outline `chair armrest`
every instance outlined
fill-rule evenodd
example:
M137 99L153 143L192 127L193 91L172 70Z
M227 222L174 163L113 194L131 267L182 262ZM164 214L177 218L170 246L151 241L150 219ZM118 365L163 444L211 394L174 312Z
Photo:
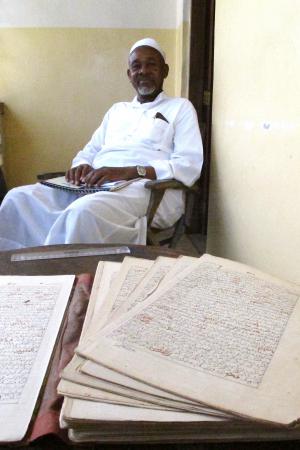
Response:
M152 191L156 190L175 189L180 189L180 190L197 192L199 191L199 187L197 183L197 182L191 186L187 186L185 185L181 182L177 180L173 179L164 179L160 180L151 180L146 182L144 186Z
M40 180L46 180L52 178L58 177L60 176L64 176L65 174L65 172L61 172L62 171L58 172L51 172L40 174L37 175L37 179Z
M173 179L164 179L160 180L153 180L147 181L144 186L148 189L155 190L176 189L188 189L183 183L177 180Z
M191 192L198 192L198 185L196 184L190 187L186 186L181 182L177 180L173 179L164 179L162 180L151 180L146 182L144 186L151 191L151 195L148 207L147 214L146 212L148 227L150 227L153 219L160 203L162 199L166 189L177 189L182 190L188 193Z

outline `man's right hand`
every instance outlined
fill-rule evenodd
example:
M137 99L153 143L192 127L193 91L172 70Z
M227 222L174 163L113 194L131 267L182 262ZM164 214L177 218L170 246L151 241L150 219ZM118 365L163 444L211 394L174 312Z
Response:
M72 183L76 185L78 185L84 182L85 176L92 170L93 170L92 166L91 166L87 164L82 164L78 166L70 169L66 172L65 176L67 181Z

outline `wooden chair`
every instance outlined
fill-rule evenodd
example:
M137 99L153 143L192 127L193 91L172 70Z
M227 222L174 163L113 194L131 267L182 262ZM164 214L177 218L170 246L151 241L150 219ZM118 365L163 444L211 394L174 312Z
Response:
M164 245L170 248L174 248L185 232L187 227L190 226L195 197L199 189L198 185L196 184L191 187L187 187L182 183L174 179L167 179L163 180L153 180L145 182L145 187L151 190L150 199L146 216L147 216L147 245L158 246ZM173 226L168 228L162 229L155 228L151 226L152 222L166 189L179 189L184 191L186 196L185 205L185 212ZM50 172L37 175L38 181L65 175L65 172Z
M146 182L144 186L148 189L151 189L151 194L147 214L147 245L166 245L171 248L175 247L179 240L185 232L187 227L190 226L195 199L198 191L198 185L196 184L191 187L187 187L182 183L174 179L168 179L164 180L155 180ZM153 219L161 201L166 190L167 189L179 189L185 191L185 212L173 226L165 229L158 229L151 226Z

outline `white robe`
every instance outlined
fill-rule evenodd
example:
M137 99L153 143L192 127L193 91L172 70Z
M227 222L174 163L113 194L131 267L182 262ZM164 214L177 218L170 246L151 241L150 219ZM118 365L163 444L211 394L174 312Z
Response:
M84 196L38 184L15 188L6 197L3 202L0 225L1 244L2 250L31 246L70 243L94 243L98 242L123 243L137 243L145 241L147 224L145 216L149 199L149 192L143 187L143 183L132 184L123 189L122 196L117 192L108 192L104 191ZM141 195L141 189L147 191Z
M146 213L149 201L149 190L144 188L144 179L116 192L100 192L83 196L47 187L38 183L13 189L7 194L0 208L0 250L42 245L70 243L113 243L146 244ZM107 166L149 165L154 167L158 179L167 178L175 178L187 185L192 185L199 176L202 165L202 143L195 111L189 100L178 98L169 98L162 92L153 102L141 104L135 99L131 102L118 103L111 108L85 148L77 154L72 163L72 168L82 164L89 164L96 168ZM183 192L175 191L168 191L165 196L154 221L155 226L163 227L172 225L182 214L184 206ZM167 120L155 118L157 112L163 115Z

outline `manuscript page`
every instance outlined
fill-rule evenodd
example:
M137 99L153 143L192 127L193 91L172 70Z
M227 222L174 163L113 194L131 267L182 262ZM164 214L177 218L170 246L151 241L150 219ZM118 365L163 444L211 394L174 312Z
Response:
M110 318L111 321L120 316L145 300L158 288L165 283L165 281L174 277L184 269L194 262L198 261L198 258L183 256L177 259L165 257L158 257L155 262L133 292L128 297L126 301L121 304L119 308L116 308Z
M87 313L80 339L81 342L94 332L101 328L107 322L110 312L110 308L105 300L111 287L115 284L122 265L121 261L119 262L102 261L98 264L91 294Z
M146 408L138 408L121 405L116 405L105 403L82 400L76 400L65 407L63 420L65 424L74 424L74 422L80 422L84 418L86 422L112 422L133 421L142 422L146 421L167 422L193 422L202 421L206 422L217 421L219 419L208 416L191 413L173 411L153 410Z
M0 316L1 332L0 355L0 376L1 380L0 395L0 442L20 442L24 437L31 419L37 398L42 385L69 298L75 276L63 276L0 276Z
M100 401L126 403L136 406L143 406L154 409L163 407L166 409L170 408L183 409L198 412L198 420L205 420L206 414L211 414L225 416L225 415L210 411L210 409L188 402L174 395L166 393L150 386L145 386L141 383L139 383L146 392L140 392L135 389L127 388L113 382L105 381L105 377L109 378L111 372L106 368L102 367L103 371L104 380L98 378L92 377L80 372L80 368L84 360L78 356L75 355L71 362L64 370L62 376L63 378L60 383L58 389L60 393L67 396L64 401L63 411L77 401L76 397L87 400L91 399ZM84 342L86 334L90 334L93 330L93 322L98 326L106 322L106 317L103 321L103 305L108 292L113 280L116 281L115 277L117 273L116 263L105 262L99 264L97 270L81 338L79 342ZM64 421L64 413L61 417L62 424ZM120 394L124 397L118 397L114 394ZM87 402L87 408L91 402ZM128 379L134 383L135 380ZM177 261L173 259L173 264ZM148 390L151 394L146 394ZM166 399L160 397L164 395ZM117 379L118 384L121 381ZM113 393L111 396L109 392Z
M155 387L134 379L90 361L86 361L81 369L84 374L90 374L90 385L95 387L101 382L103 389L105 387L113 392L117 392L122 395L126 396L131 399L138 399L150 403L159 405L169 409L184 410L184 411L201 413L221 417L231 417L231 415L208 407L198 402L194 402Z
M79 356L75 354L71 361L63 371L61 380L58 386L58 392L63 395L70 397L77 397L83 399L96 399L108 402L116 402L116 394L124 397L119 399L121 404L126 402L124 395L128 397L128 404L134 404L134 399L137 399L136 406L143 404L154 409L156 404L161 407L170 408L181 409L203 413L210 413L210 410L192 402L187 402L176 396L138 382L129 378L128 386L133 385L133 389L119 385L121 381L127 380L127 377L114 373L107 368L96 365L97 369L101 369L103 379L87 375L81 371L81 367L85 360ZM107 321L107 317L105 313L105 299L110 288L115 281L120 269L121 263L109 262L99 262L95 276L93 286L80 340L82 343L88 334L92 334L94 328L98 328ZM189 259L193 260L194 258L186 257L186 263ZM178 261L172 258L173 265ZM138 391L137 388L141 388L143 392ZM213 411L214 416L219 413ZM94 389L98 389L97 394ZM165 258L169 261L171 258ZM184 266L181 263L180 268ZM108 381L111 377L112 381ZM108 395L111 391L112 395Z
M202 262L205 259L206 255L202 255L201 257L181 256L181 257L177 259L176 263L174 263L171 269L165 276L159 286L160 287L165 286L163 285L177 278L177 274L179 274L189 267L193 264L196 264L201 258Z
M106 301L110 301L112 306L111 309L112 312L119 308L122 304L135 289L147 273L154 263L154 261L145 259L130 257L126 256L124 259L117 279L115 285L111 286L111 287L107 296Z
M130 292L125 301L119 302L119 306L113 308L114 310L110 317L110 321L132 308L132 307L146 299L151 293L153 293L166 274L169 272L177 259L165 257L158 257L154 262L140 282L135 288L134 290Z
M142 401L121 395L98 388L93 388L93 387L66 381L67 380L61 380L59 386L58 393L67 397L70 397L73 401L77 399L102 402L104 403L121 404L130 406L141 407L155 409L166 409L161 406Z
M121 282L114 276L113 282L119 287L113 289L113 293L108 302L109 291L113 285L111 277L112 263L102 263L104 266L98 266L95 280L87 314L87 318L93 309L92 322L85 321L84 331L86 328L92 339L94 322L100 329L107 321L107 317L111 308L117 313L121 314L122 309L128 311L137 301L142 301L164 281L164 277L170 271L174 277L177 272L182 270L190 264L198 260L198 258L182 257L177 259L162 257L158 257L144 276L144 266L139 267L140 260L128 256L124 261L120 272ZM97 379L92 369L92 376L86 376L86 372L81 370L85 360L79 357L74 356L73 360L64 370L62 376L66 381L63 385L59 384L59 392L70 396L74 389L72 384L67 384L67 380L83 384L92 388L96 387L101 391L106 390L115 393L128 396L131 404L134 398L159 405L163 405L167 408L186 409L207 412L208 408L193 405L193 402L186 402L176 396L144 384L132 379L128 380L125 376L111 371L103 366L96 365ZM118 309L114 308L111 298L118 299L117 293L120 285L123 292L121 305ZM97 296L98 309L92 307L94 294ZM80 339L81 344L86 341L85 332ZM127 387L120 386L127 379ZM137 285L132 294L132 285ZM126 281L129 277L129 289ZM95 394L91 389L91 396ZM108 402L108 393L105 398ZM136 273L136 266L138 266L138 272ZM87 397L89 391L85 390ZM148 260L147 260L146 269L148 266ZM214 415L218 414L213 410ZM97 282L98 277L101 281Z
M98 264L95 275L92 289L86 314L79 342L83 342L84 338L88 336L89 333L92 334L94 328L98 329L99 325L101 328L101 323L105 324L107 320L107 316L110 311L105 306L105 298L112 283L116 278L122 264L118 262L106 262L100 261ZM88 386L88 378L85 374L81 374L78 369L84 360L75 353L72 359L62 372L62 379L58 385L58 392L63 394L66 389L70 390L73 386L74 383L87 384ZM64 407L68 407L68 402L72 402L72 399L64 398Z
M187 400L149 385L145 384L92 362L74 358L73 361L76 361L76 367L70 365L63 371L63 378L92 387L129 397L130 404L132 404L132 399L157 404L168 408L183 409L188 411L201 412L205 414L211 414L215 416L228 416L228 414L222 413ZM199 258L187 257L184 256L177 259L161 257L157 258L152 266L133 292L128 298L123 300L124 307L121 306L116 313L123 309L126 311L133 307L137 297L141 301L145 300L150 292L153 291L165 282L165 278L171 274L171 280L178 273L187 267L191 264L198 262ZM67 383L64 383L64 390L60 384L60 393L71 396L74 392L72 384L68 385L69 391L66 390ZM101 316L95 317L94 322L103 324L107 320L101 320L103 314L100 310ZM108 401L108 394L105 394L105 400ZM94 395L93 390L90 395ZM137 296L134 295L138 292Z
M129 387L131 379L126 377L129 381L126 387L110 381L106 381L92 376L82 375L78 370L72 378L77 381L71 381L67 379L62 379L59 384L58 388L58 392L63 395L69 397L105 402L125 404L135 406L142 406L152 408L181 410L191 412L207 414L220 417L227 417L230 415L199 405L201 404L186 401L179 397L164 392L147 385L141 385L141 388L150 393L138 391Z
M76 401L76 398L90 400L130 405L161 410L162 406L153 404L153 402L147 402L148 398L142 395L137 399L125 397L122 389L118 389L118 386L80 373L79 368L83 359L76 355L74 355L73 359L63 371L62 378L58 386L58 392L67 397L73 397L64 399L64 408L66 408L70 402ZM116 282L116 277L120 269L121 263L109 262L100 262L97 268L82 333L80 338L80 342L84 341L87 334L93 332L93 327L99 327L99 324L105 323L107 319L105 305L105 299L108 292L113 283ZM184 409L182 405L174 402L171 406L178 409ZM195 410L199 411L202 409L198 407Z
M103 317L109 322L111 314L123 304L131 293L141 281L154 263L154 261L145 259L126 256L121 265L120 270L113 284L109 288L103 301L100 312ZM104 319L101 319L98 330L104 325Z
M101 305L97 310L97 318L93 319L93 323L99 326L93 326L91 331L85 337L85 346L88 342L93 341L93 335L102 329L105 324L109 322L112 313L124 303L130 294L142 280L155 261L145 259L126 256L121 264L120 269L117 275L114 279L114 282L107 286L106 294L101 296L102 300ZM80 341L78 349L84 344Z
M202 412L220 416L227 416L227 414L215 411L190 401L184 400L179 397L120 374L90 361L85 362L83 358L75 356L71 364L67 366L62 375L64 379L83 384L92 387L126 396L130 398L130 405L134 398L159 405L163 405L167 408L183 409L191 411L195 411ZM158 287L171 275L171 280L179 272L190 265L197 262L200 259L184 256L177 259L162 257L157 258L152 266L133 292L128 296L127 301L124 295L122 304L115 312L121 314L121 310L127 311L132 308L135 304L146 299L148 295ZM104 314L101 308L98 308L99 313L99 317L94 317L94 322L98 324L98 328L106 323L107 315ZM59 386L59 392L63 394L71 396L73 385L64 383ZM112 282L108 281L106 290L100 285L100 290L102 298L107 296L108 289ZM105 266L104 266L102 278L109 279L109 273L105 274ZM135 258L127 257L127 265L126 270L128 270L128 262L132 259L135 264ZM123 270L122 276L126 281L126 271ZM130 288L125 290L130 293ZM80 342L85 342L83 337ZM108 401L108 395L106 395L106 401ZM88 328L90 331L91 323ZM102 299L101 306L104 303ZM69 391L66 388L68 385Z
M145 301L107 327L99 334L93 345L82 349L85 357L120 372L189 399L203 403L211 407L252 419L289 425L299 418L300 386L299 348L300 342L300 309L299 300L300 290L299 286L276 279L249 267L220 258L208 257L204 262L200 259L197 265L187 269L177 277L176 282L170 282L152 295Z
M94 279L93 285L85 318L79 342L83 342L90 332L92 335L93 329L97 330L102 324L106 324L108 311L105 307L105 298L113 281L116 277L120 269L121 263L117 262L106 262L100 261L98 264ZM78 369L84 360L75 353L72 359L64 369L61 376L67 380L88 385L88 381L87 377L80 373ZM60 389L60 385L58 385L58 390Z

